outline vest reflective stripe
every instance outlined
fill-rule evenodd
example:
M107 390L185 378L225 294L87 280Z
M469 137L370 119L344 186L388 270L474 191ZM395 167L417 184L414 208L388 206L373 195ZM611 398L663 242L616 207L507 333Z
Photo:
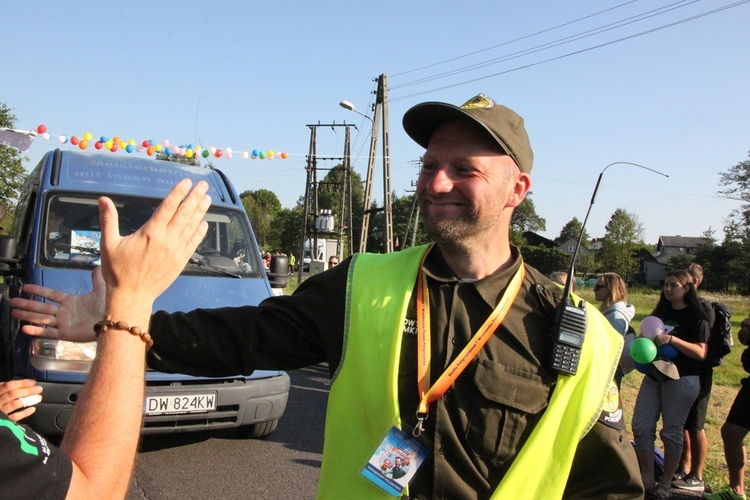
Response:
M427 246L386 254L356 254L350 264L348 282L343 356L329 394L322 470L319 482L318 499L342 498L393 498L362 476L360 472L392 426L400 427L397 387L398 366L404 318L417 276L419 264Z
M350 265L347 289L344 350L329 396L322 470L319 483L318 498L392 498L359 474L391 426L400 427L398 395L398 367L404 321L421 259L428 247L421 246L390 254L356 254ZM562 496L578 440L593 426L601 410L608 384L612 379L622 345L622 338L601 322L604 318L589 306L589 325L577 376L559 378L548 408L496 491L495 495L558 498Z

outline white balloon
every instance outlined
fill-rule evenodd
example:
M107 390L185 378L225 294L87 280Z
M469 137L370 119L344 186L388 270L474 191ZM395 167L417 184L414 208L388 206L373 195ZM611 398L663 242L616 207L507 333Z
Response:
M655 316L646 316L642 321L640 327L641 332L641 336L653 340L656 336L664 333L665 326L662 320Z

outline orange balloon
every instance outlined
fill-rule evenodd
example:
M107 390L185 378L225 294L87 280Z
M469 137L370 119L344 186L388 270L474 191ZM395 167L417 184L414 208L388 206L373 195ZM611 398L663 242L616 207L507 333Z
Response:
M288 156L287 153L283 152L281 154L281 158L283 159L287 159Z
M87 149L88 145L88 140L84 140L86 139L79 141L79 147L82 151L83 150Z
M153 146L149 146L147 149L147 155L152 156L154 155L154 148Z

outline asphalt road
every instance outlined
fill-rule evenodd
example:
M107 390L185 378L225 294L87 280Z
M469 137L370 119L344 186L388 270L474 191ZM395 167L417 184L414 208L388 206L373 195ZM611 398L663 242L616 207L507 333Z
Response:
M233 499L311 499L315 496L322 457L325 411L329 387L328 369L326 364L289 372L292 384L287 408L275 432L265 440L242 439L232 430L144 437L137 460L135 472L127 495L127 499L201 499L210 498Z

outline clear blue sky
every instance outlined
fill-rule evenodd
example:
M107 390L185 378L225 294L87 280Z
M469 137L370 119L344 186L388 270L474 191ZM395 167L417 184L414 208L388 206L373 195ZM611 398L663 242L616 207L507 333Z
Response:
M349 1L315 2L4 2L0 100L10 106L18 119L17 128L32 129L45 123L53 139L37 139L28 153L30 169L46 151L58 146L57 135L103 135L233 148L234 158L214 160L240 191L263 188L275 191L284 206L292 207L305 189L305 164L310 141L309 123L349 122L358 125L352 136L355 169L365 177L371 122L337 105L344 98L368 114L377 75L388 74L392 189L403 196L417 175L415 162L423 151L402 132L401 117L410 106L429 99L460 104L482 91L524 116L535 153L533 200L551 238L574 216L583 221L598 174L613 161L635 162L668 174L668 179L637 168L618 165L607 170L586 229L592 237L604 236L604 226L617 207L637 214L645 229L646 243L656 244L659 235L699 236L711 226L721 239L725 217L740 204L717 197L719 173L748 158L750 147L750 3L729 1L493 1L459 2L386 0L364 4ZM342 130L318 129L317 155L342 155L344 138ZM243 160L238 152L255 149L289 153L288 160ZM382 203L382 184L377 183L373 195ZM383 175L379 160L376 179Z

